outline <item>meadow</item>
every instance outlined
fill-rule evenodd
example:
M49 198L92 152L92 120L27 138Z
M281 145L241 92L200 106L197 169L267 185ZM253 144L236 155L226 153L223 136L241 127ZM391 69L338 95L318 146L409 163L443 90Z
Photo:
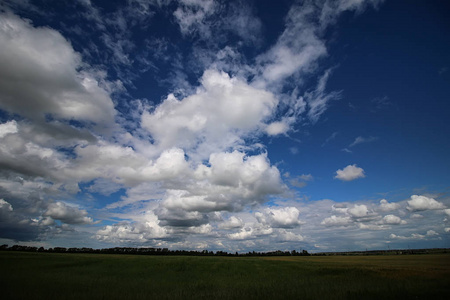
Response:
M210 257L119 255L55 253L33 253L0 251L0 277L1 299L447 299L450 292L450 254L363 256L326 256L282 257Z

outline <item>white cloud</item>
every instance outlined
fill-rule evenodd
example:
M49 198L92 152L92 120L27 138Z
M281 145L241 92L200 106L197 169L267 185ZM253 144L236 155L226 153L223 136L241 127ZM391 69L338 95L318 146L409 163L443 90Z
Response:
M283 242L300 242L305 240L303 236L299 234L296 234L292 232L288 231L284 229L279 229L277 233L277 240Z
M386 199L382 199L381 201L380 199L380 204L379 209L384 212L392 211L400 208L400 205L397 203L389 203Z
M230 8L228 13L224 20L223 28L227 29L234 33L245 42L249 42L258 44L261 34L262 24L260 20L255 15L250 3L246 2L239 1L230 3Z
M336 21L338 16L342 13L346 11L350 11L354 10L358 13L362 13L369 4L376 8L376 7L385 0L340 0L338 1L327 1L325 2L320 15L320 21L323 26L333 25Z
M16 133L18 132L17 123L15 120L12 120L2 124L0 124L0 138L4 138L6 135Z
M350 148L355 146L359 144L368 143L372 142L378 139L375 137L371 137L365 138L361 136L358 136L348 147Z
M257 212L255 215L258 221L259 222L265 225L269 225L274 228L293 228L298 226L302 224L299 218L300 211L295 207L284 207L282 208L267 208L264 213L265 214Z
M32 221L36 223L40 226L50 226L55 225L55 220L52 218L48 216L44 217L40 217L36 219L32 219Z
M342 217L334 215L331 215L333 216L324 219L321 223L323 225L328 227L343 226L347 226L352 224L353 223L350 217Z
M229 203L229 199L224 199L226 201L220 201L223 199L214 199L208 195L192 195L185 191L179 190L168 190L165 194L163 203L164 207L170 210L174 210L181 209L185 211L194 211L207 212L225 210L230 210L232 203ZM212 198L212 200L207 199Z
M308 181L311 181L315 178L310 174L303 174L301 175L296 177L288 181L293 186L300 188L302 188L306 186Z
M348 209L347 212L355 221L360 222L368 222L376 220L380 218L379 215L368 208L367 205L363 204L359 205L358 203L351 208Z
M70 44L61 34L54 30L46 27L34 28L29 22L11 14L0 14L0 108L33 119L43 121L47 115L66 120L74 119L107 125L111 125L114 121L115 111L114 106L107 92L99 86L98 80L87 70L79 70L83 65L79 54L75 52Z
M389 97L385 95L385 96L373 98L371 102L374 106L373 112L379 111L385 109L387 109L393 106L393 104L389 98Z
M60 153L52 148L51 144L48 146L43 143L35 143L32 138L28 137L27 127L14 121L0 125L1 128L9 127L7 134L0 138L0 162L3 170L10 172L16 172L28 176L40 176L49 179L58 180L57 173L67 167L68 163L64 154Z
M410 235L412 236L401 236L394 234L390 234L389 238L392 239L407 240L411 239L412 240L417 240L424 239L425 237L425 235L417 234L418 233L414 233Z
M333 205L332 206L332 210L337 212L340 213L346 213L348 212L348 208L346 204L342 203L337 203Z
M423 215L415 213L416 214L413 214L409 217L412 219L423 219L424 217Z
M343 148L343 149L340 150L347 153L352 153L352 151L347 148Z
M339 133L340 132L333 132L324 142L322 145L322 147L323 147L328 144L328 143L336 138Z
M358 218L366 217L369 213L369 211L366 205L356 205L352 208L348 209L348 213L352 216Z
M86 210L81 210L75 207L69 206L62 202L51 203L48 207L48 209L44 212L43 216L50 217L53 219L69 224L90 224L94 223L92 218L87 216L88 214Z
M155 140L157 145L162 148L167 148L176 146L185 149L190 157L199 156L199 159L204 159L214 152L219 152L242 143L242 138L254 131L265 127L264 122L272 113L278 102L274 95L266 91L254 88L238 78L231 78L228 74L212 70L206 70L202 78L202 85L195 94L180 100L171 95L152 112L144 112L142 116L142 127L146 129Z
M182 34L187 35L211 42L211 40L221 40L226 39L228 33L232 33L245 43L249 42L253 43L258 42L262 26L260 20L255 16L252 7L246 2L226 2L220 3L213 0L204 0L200 1L194 0L181 0L173 14Z
M299 179L306 181L311 181L315 178L310 174L303 174L299 176Z
M432 238L439 235L438 233L433 230L429 230L424 234L413 233L409 236L401 236L394 234L389 235L390 239L411 240L420 240Z
M12 205L3 199L0 199L0 209L1 211L5 211L9 212L14 210L13 209Z
M229 219L219 224L219 228L224 229L230 229L241 228L244 226L244 222L240 218L233 216L232 215Z
M124 197L122 201L111 204L107 208L115 208L124 206L134 202L155 199L163 199L162 205L167 209L172 210L180 209L190 211L240 210L247 205L265 202L269 195L282 193L285 189L280 177L278 169L270 164L266 154L247 156L242 152L236 151L211 154L207 164L187 161L183 150L176 148L172 148L165 151L154 161L136 152L130 147L122 147L102 142L95 145L75 148L79 161L71 167L70 176L87 181L96 178L103 178L119 184L125 187L132 187L127 191L128 197ZM136 194L139 189L143 190Z
M260 62L263 67L263 78L269 82L280 81L300 71L306 71L309 66L320 57L326 54L326 48L324 44L317 35L316 29L314 24L308 21L315 12L313 6L306 7L297 5L293 5L288 13L286 20L286 28L274 46L265 54L259 57Z
M209 160L210 167L203 164L198 165L193 175L196 181L195 183L188 180L182 185L177 186L178 191L170 191L166 194L163 204L167 209L175 209L179 208L188 211L210 211L219 210L238 211L242 210L245 206L264 202L269 195L279 194L283 192L285 188L281 180L278 169L270 164L265 154L250 156L245 156L243 152L234 151L230 153L216 153L212 154Z
M390 227L386 225L380 224L371 224L359 223L357 224L360 229L376 231L385 230L389 229Z
M291 153L291 154L295 155L299 153L299 149L296 147L290 147L289 150Z
M428 230L426 234L426 236L435 236L440 235L438 233L433 230Z
M336 171L336 175L334 178L344 181L351 181L360 178L364 178L365 176L363 168L357 167L355 163L354 165L349 165L344 168L345 169L340 169Z
M120 224L108 225L97 231L95 236L98 240L103 241L119 243L140 243L147 242L151 239L158 237L165 236L164 230L158 227L154 227L150 224L146 223L142 224L136 226L131 224L122 224L118 223Z
M341 96L341 92L337 91L326 93L325 90L326 84L331 73L331 71L329 68L319 80L318 84L315 90L311 92L306 93L305 96L309 109L308 114L309 119L314 123L318 121L320 117L325 111L328 107L328 103L332 100L338 100Z
M402 225L406 224L406 221L402 220L401 219L400 217L393 215L387 215L383 217L383 220L384 224L395 225L404 224Z
M289 125L286 124L286 123L279 121L275 122L274 122L268 125L265 130L268 135L273 136L281 134L285 134L289 129Z
M175 207L171 207L167 208L165 207L161 207L155 211L160 222L161 226L170 226L180 228L197 227L208 223L208 216L204 212L194 211L187 211L182 208Z
M253 229L251 228L243 228L238 232L230 234L227 236L232 240L244 240L252 238L253 234Z
M180 31L184 34L191 34L196 33L200 34L203 38L207 38L211 36L211 33L209 24L206 24L205 19L209 17L214 13L217 6L217 3L213 0L197 1L199 0L179 0L180 5L174 13L174 15L180 27Z
M445 205L443 203L439 202L432 198L424 196L416 195L412 195L411 200L407 201L408 204L407 209L411 211L417 211L434 210L445 209Z
M168 229L160 226L158 218L152 211L140 211L130 215L134 220L133 222L125 221L110 225L105 226L101 229L96 231L94 238L95 238L101 241L111 242L121 244L125 243L140 244L144 242L148 242L154 239L162 239L168 236Z

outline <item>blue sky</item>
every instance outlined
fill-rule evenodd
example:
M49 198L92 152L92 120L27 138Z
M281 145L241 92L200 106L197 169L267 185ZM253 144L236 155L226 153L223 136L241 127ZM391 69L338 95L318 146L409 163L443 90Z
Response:
M62 1L2 0L0 10L0 243L93 248L125 246L234 251L262 251L304 249L314 252L376 249L450 247L449 149L450 23L445 14L449 7L444 1L337 0L333 1L240 1L194 0Z

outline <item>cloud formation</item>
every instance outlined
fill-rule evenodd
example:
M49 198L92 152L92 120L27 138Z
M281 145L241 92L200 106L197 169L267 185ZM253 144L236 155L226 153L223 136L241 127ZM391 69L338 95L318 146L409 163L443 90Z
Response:
M362 12L369 7L376 7L381 1L307 1L291 3L277 28L268 28L257 9L245 1L160 0L156 1L131 0L121 3L110 3L107 11L99 2L79 1L68 4L67 10L77 10L72 19L67 19L65 13L40 11L28 1L1 4L0 35L0 238L8 242L42 241L51 246L56 243L74 244L73 236L80 236L96 245L108 246L127 245L235 251L293 249L329 250L368 247L356 237L366 235L378 248L410 236L412 232L420 232L419 240L441 237L448 226L448 220L427 224L434 214L447 218L449 201L445 196L412 195L408 200L384 194L385 199L322 199L310 195L312 186L332 182L330 166L323 167L324 176L320 176L318 166L308 166L307 136L323 123L331 105L345 96L344 91L335 90L332 79L339 66L328 64L331 28L343 12ZM365 177L364 170L354 164L336 171L335 179L350 181ZM325 144L338 143L335 128L324 133ZM348 147L372 141L373 137L358 136ZM276 156L269 152L269 146L280 149ZM21 16L40 15L31 22ZM284 161L286 153L299 161ZM305 140L298 140L298 132L304 133Z
M55 220L59 220L65 223L70 224L92 224L93 222L92 218L87 217L87 210L80 210L75 207L71 207L66 204L62 202L56 202L49 205L47 209L42 215L46 217L50 217Z
M336 175L334 178L344 181L352 181L359 178L364 178L365 176L364 170L355 164L352 165L349 165L342 169L340 169L336 171Z
M111 125L114 121L115 111L113 102L106 91L98 86L99 82L95 75L88 69L83 70L81 56L75 52L68 41L55 30L47 28L35 28L28 22L14 15L3 13L0 19L0 75L2 79L0 83L0 108L40 122L49 117L62 120L75 120L97 123L103 125Z
M445 209L445 205L444 204L439 202L432 198L424 196L418 195L412 195L409 201L407 201L408 205L407 209L411 211L419 211L432 210L436 210Z

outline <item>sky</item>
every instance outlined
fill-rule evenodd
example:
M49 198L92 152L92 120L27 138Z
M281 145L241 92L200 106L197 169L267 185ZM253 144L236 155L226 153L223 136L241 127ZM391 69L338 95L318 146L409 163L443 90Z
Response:
M445 1L347 0L248 0L135 0L113 1L91 0L0 0L0 243L52 247L142 247L239 252L305 249L311 252L450 247L450 20L447 15L450 4Z

